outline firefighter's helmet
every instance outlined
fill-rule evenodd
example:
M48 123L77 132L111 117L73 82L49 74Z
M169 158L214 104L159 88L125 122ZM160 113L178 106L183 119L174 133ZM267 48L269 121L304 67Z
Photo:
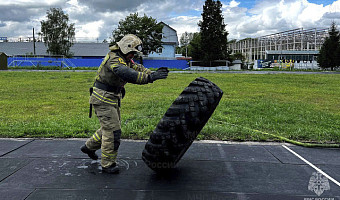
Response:
M117 44L122 52L124 53L122 54L129 54L127 53L134 52L141 53L142 49L142 42L140 38L135 35L131 34L127 34L129 35L125 35Z

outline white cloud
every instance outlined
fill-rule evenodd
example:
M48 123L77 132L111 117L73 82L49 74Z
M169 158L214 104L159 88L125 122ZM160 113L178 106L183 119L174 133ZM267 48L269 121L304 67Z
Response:
M76 27L76 38L85 39L96 39L100 36L100 32L103 25L104 25L104 21L101 20L99 21L89 23L79 26Z
M230 7L236 7L241 3L234 0L232 0L229 4Z
M330 5L326 6L328 10L329 13L339 13L340 11L340 2L339 0L334 2Z
M131 13L138 12L141 16L145 14L168 24L176 30L179 36L185 32L198 32L199 28L197 24L201 18L202 11L205 0L127 0L123 1L115 0L110 1L104 0L95 1L91 0L12 0L10 1L0 0L0 30L1 36L15 37L22 36L31 36L33 26L39 32L40 26L40 21L46 19L46 11L52 7L61 7L65 13L69 15L70 23L75 23L76 27L76 36L92 38L98 37L102 40L111 36L111 32L117 27L119 21L123 19ZM257 0L252 8L243 7L243 0L222 0L222 9L225 21L227 31L229 32L229 39L241 39L247 37L255 37L297 28L328 28L333 20L340 25L340 0L335 1L329 5L311 3L307 0Z
M199 28L197 24L198 24L199 20L201 20L201 17L191 16L177 16L179 17L175 17L168 20L169 25L177 31L178 38L180 38L183 33L188 32L190 33L199 32Z
M90 10L91 9L87 6L81 5L80 6L77 0L71 0L67 2L68 6L64 9L66 13L70 14L68 15L77 14L81 14L88 13Z

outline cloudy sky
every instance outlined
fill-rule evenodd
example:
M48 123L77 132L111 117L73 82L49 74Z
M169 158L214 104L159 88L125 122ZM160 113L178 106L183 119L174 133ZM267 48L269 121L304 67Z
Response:
M109 38L112 32L117 26L119 21L123 19L131 13L138 12L141 16L145 14L168 24L175 29L179 35L185 32L198 32L199 28L197 24L201 17L203 7L205 0L0 0L0 37L16 38L19 37L32 37L32 28L34 27L36 32L40 32L40 21L46 20L46 11L53 7L57 7L62 8L65 13L69 15L70 23L75 23L77 40L81 40L102 41ZM340 0L335 1L329 0L222 0L223 7L222 10L229 35L229 39L242 39L248 37L256 37L297 28L328 28L333 20L340 25Z

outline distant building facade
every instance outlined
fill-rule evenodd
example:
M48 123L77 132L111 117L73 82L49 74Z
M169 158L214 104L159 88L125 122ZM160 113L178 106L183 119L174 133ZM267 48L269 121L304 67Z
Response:
M230 50L232 50L232 54L241 53L245 58L247 62L253 62L256 60L271 60L275 61L284 60L288 60L315 61L322 45L325 39L328 35L328 29L307 29L300 28L277 33L263 36L256 38L248 38L237 41L232 42L228 44Z
M153 52L147 56L150 58L161 59L176 59L175 56L175 52L176 48L178 45L179 44L178 41L177 31L168 25L163 22L159 22L162 24L163 24L163 28L162 33L163 31L162 40L162 48L157 49L156 52Z

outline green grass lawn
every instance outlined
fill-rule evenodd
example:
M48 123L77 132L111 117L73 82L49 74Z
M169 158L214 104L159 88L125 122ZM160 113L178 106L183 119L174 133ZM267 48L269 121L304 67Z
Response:
M270 136L261 134L257 130L285 137L294 140L305 142L330 143L340 143L340 75L336 74L267 74L263 75L247 74L232 74L204 73L182 74L170 73L168 79L156 81L155 83L141 86L130 84L126 85L127 94L123 100L121 109L123 138L144 139L148 137L171 104L188 84L197 77L203 76L215 83L224 91L224 95L213 115L199 135L198 139L269 141L276 140ZM89 100L88 88L92 85L96 72L29 72L0 72L0 113L0 137L89 137L100 127L96 117L88 118Z

